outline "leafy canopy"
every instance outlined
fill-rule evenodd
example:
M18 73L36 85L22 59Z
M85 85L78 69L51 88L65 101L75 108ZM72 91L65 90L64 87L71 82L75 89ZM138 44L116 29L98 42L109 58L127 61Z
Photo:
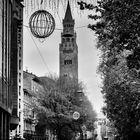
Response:
M62 134L63 127L69 127L74 134L77 131L81 131L81 125L83 124L87 124L87 128L89 129L93 129L93 125L92 125L95 120L96 116L96 114L92 107L92 106L87 97L82 91L83 91L84 87L82 83L78 83L74 81L74 79L69 78L67 82L66 79L60 79L57 77L42 77L39 79L43 82L41 84L43 89L42 92L38 92L35 97L33 105L34 105L34 109L37 113L37 115L39 119L39 123L40 127L43 125L45 125L47 129L51 130L59 135L64 134L64 131ZM73 113L76 111L80 113L80 117L78 120L74 120L73 117Z
M140 76L140 56L139 58L140 50L140 19L140 0L99 0L95 6L86 3L82 1L78 3L81 10L86 9L92 10L94 13L88 16L92 19L96 20L96 24L90 24L89 28L93 30L98 38L97 48L101 51L101 61L99 67L99 71L102 76L103 80L103 84L102 91L106 103L106 107L105 112L109 119L113 121L121 137L126 140L131 139L135 139L139 135L140 129L140 96L139 92L140 82L139 78Z

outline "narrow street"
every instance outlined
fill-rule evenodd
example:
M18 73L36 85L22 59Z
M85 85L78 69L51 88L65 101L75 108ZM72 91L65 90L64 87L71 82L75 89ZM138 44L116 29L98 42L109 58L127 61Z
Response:
M97 140L102 140L100 130L101 132L101 125L97 125L97 131L98 137L97 135Z

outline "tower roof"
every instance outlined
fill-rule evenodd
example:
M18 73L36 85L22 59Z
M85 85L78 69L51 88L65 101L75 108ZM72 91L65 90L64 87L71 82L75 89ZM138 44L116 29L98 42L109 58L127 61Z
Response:
M65 15L64 21L72 21L73 20L72 17L70 5L68 0L68 2L67 7Z

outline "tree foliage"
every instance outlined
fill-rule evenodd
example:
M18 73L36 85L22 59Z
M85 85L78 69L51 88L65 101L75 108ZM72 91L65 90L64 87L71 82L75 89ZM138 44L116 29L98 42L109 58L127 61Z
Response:
M101 62L99 66L99 71L103 78L103 85L102 92L104 96L106 104L107 105L105 111L109 119L113 121L119 133L124 140L136 139L136 136L140 136L140 96L139 92L140 82L139 78L140 76L140 43L140 0L99 0L95 6L90 6L84 2L79 2L81 10L86 9L94 10L97 12L90 15L89 14L89 18L96 20L96 24L90 24L89 28L93 30L98 38L97 48L101 50Z
M42 92L38 92L34 98L34 109L37 113L37 115L39 119L38 128L44 126L44 129L48 129L52 130L52 132L57 134L59 140L60 139L69 139L74 136L75 132L81 131L81 126L82 124L86 124L89 129L93 129L91 126L95 120L96 116L96 114L92 107L92 106L85 94L81 91L83 91L83 84L81 83L77 83L72 79L69 78L68 81L65 79L60 79L56 77L52 76L54 77L42 77L40 78L43 89ZM73 117L73 113L76 111L80 113L80 117L78 120L74 120ZM65 128L69 128L70 129L66 132L68 133L64 132Z

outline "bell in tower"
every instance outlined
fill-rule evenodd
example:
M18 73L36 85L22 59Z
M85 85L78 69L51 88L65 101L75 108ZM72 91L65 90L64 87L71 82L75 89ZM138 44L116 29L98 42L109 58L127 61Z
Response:
M71 9L70 7L69 0L67 6L67 7L64 19L63 20L63 32L61 34L61 42L59 48L59 52L60 62L59 67L60 65L60 77L70 78L74 78L78 83L78 48L76 42L76 34L74 30L74 25L75 23L73 18L72 17Z

